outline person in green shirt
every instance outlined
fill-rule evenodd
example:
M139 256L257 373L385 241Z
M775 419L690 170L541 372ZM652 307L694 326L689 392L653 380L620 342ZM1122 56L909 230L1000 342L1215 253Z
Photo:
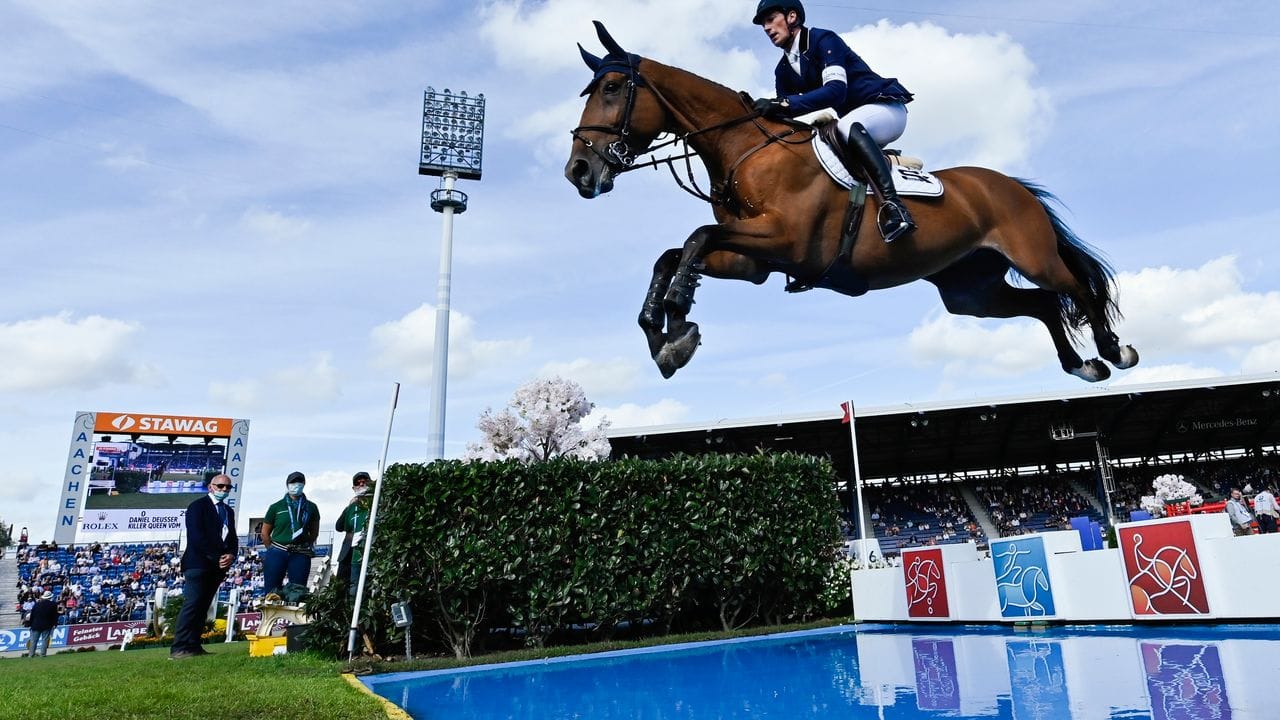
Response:
M314 552L314 545L319 533L320 514L317 505L305 497L304 490L306 479L303 473L294 471L286 479L287 494L268 508L260 532L260 538L265 547L262 553L265 592L278 594L287 576L289 583L306 584Z
M335 528L338 532L346 533L341 551L338 557L338 576L348 581L348 594L352 596L356 593L359 576L363 558L364 542L372 503L371 478L367 472L359 471L353 477L352 484L354 496L338 518Z

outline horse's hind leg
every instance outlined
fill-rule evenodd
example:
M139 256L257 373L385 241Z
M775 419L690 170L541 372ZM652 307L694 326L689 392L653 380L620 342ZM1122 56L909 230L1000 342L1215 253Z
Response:
M1083 361L1072 344L1061 316L1058 294L1044 289L1014 288L1003 279L1010 265L1004 257L989 251L980 251L944 271L926 278L937 287L945 307L951 314L997 318L1030 317L1041 321L1049 332L1061 365L1065 371L1091 381L1103 380L1110 375L1109 369L1098 360Z

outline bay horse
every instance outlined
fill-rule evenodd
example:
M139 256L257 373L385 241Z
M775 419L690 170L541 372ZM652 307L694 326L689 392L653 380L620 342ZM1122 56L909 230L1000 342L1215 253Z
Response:
M859 227L860 240L845 257L839 248L850 194L827 176L809 145L813 129L767 119L752 110L749 97L686 71L626 52L597 20L596 31L608 54L599 58L578 47L594 77L582 94L587 98L564 174L585 199L611 191L617 176L635 167L661 134L682 142L705 164L711 193L689 190L712 202L715 223L696 228L680 248L669 249L658 258L639 319L653 359L666 379L689 361L701 340L697 324L687 320L701 276L762 283L775 271L797 279L788 289L822 287L853 295L925 279L936 286L949 313L979 317L1032 317L1047 326L1063 370L1091 382L1106 380L1112 371L1097 358L1082 360L1072 340L1087 323L1100 356L1119 370L1136 366L1139 356L1131 345L1121 346L1111 326L1118 318L1113 269L1063 222L1049 203L1056 200L1045 188L982 167L958 167L936 171L946 190L939 198L905 198L919 229L892 243L881 242L875 221L878 202L870 197ZM1016 287L1007 281L1011 269L1036 287ZM666 159L678 183L687 188Z

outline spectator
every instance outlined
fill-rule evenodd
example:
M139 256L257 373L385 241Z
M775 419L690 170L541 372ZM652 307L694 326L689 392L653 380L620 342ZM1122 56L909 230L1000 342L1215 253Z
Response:
M1280 509L1277 505L1274 487L1265 487L1253 498L1253 508L1258 524L1259 534L1269 534L1277 531L1277 519L1280 515Z
M1248 510L1240 490L1232 488L1231 497L1226 503L1225 510L1229 517L1234 535L1241 536L1253 534L1252 524L1253 517Z
M53 630L57 626L60 613L59 609L53 600L53 593L46 590L33 605L30 615L30 629L31 633L28 641L26 657L35 657L38 649L40 657L46 656Z

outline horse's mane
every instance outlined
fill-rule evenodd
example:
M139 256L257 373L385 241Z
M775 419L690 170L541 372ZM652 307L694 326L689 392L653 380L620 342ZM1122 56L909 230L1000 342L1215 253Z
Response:
M711 89L722 92L733 99L739 97L739 91L732 89L713 80L673 65L666 64L645 56L640 56L641 62L651 65L661 70L667 71L680 76L706 84Z

